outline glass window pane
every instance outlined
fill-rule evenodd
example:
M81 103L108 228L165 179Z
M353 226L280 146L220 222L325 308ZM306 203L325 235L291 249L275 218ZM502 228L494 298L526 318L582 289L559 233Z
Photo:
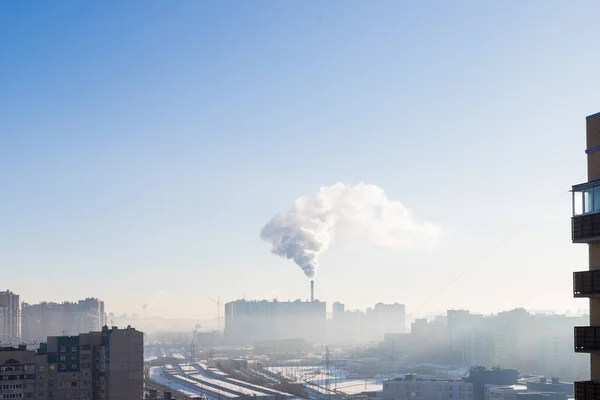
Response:
M594 204L593 209L594 212L600 212L600 186L596 186L598 187L594 187L594 193L593 200Z
M584 206L583 204L584 209L584 213L588 213L592 211L592 197L593 189L591 188L586 188L588 189L584 189L583 196L584 194Z
M573 194L573 214L575 215L579 215L583 213L583 204L582 202L583 196L581 191L574 191Z

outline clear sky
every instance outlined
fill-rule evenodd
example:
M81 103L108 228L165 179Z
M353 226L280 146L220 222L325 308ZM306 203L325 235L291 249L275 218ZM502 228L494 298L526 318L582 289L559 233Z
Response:
M0 2L0 289L12 289L26 302L75 300L89 295L104 299L110 312L142 313L141 304L150 303L148 314L175 317L213 317L217 311L206 295L227 301L242 297L292 299L309 296L309 281L294 263L274 256L259 236L261 227L276 213L286 211L296 198L337 182L376 184L423 218L443 227L439 245L432 251L389 250L358 242L336 242L323 256L316 280L317 297L328 302L340 300L350 308L364 308L378 301L406 303L408 313L423 314L455 307L490 313L519 306L536 309L587 309L587 301L572 299L572 271L587 269L586 246L570 244L570 194L547 206L569 186L585 180L585 116L600 111L599 2L527 1L343 1L126 1ZM490 255L492 249L542 210L541 214Z

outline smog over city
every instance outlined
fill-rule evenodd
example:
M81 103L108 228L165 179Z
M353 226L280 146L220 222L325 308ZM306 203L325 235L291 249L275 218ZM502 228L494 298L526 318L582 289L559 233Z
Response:
M579 400L600 399L600 272L600 97L595 79L600 68L598 2L481 2L331 1L191 2L28 2L0 1L0 220L0 399L159 400Z

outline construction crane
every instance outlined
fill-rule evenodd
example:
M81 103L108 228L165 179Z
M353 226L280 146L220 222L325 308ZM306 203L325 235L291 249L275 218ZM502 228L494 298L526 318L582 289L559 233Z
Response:
M221 308L221 304L220 297L217 297L217 300L214 299L207 295L205 295L208 299L214 302L217 306L218 323L218 327L219 337L221 333L221 316L220 312Z

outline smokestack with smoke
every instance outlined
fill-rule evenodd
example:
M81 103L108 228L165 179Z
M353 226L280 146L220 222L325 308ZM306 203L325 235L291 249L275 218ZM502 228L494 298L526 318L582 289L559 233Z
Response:
M272 243L272 253L293 260L304 272L307 277L313 278L319 263L318 259L320 254L327 250L336 235L347 235L363 238L376 245L388 247L404 248L429 247L436 245L439 234L439 228L431 223L419 220L414 214L399 201L390 200L382 189L375 185L362 183L351 185L338 183L329 187L322 187L317 194L298 198L288 212L276 215L261 229L261 238Z
M314 302L314 280L311 280L311 302Z

